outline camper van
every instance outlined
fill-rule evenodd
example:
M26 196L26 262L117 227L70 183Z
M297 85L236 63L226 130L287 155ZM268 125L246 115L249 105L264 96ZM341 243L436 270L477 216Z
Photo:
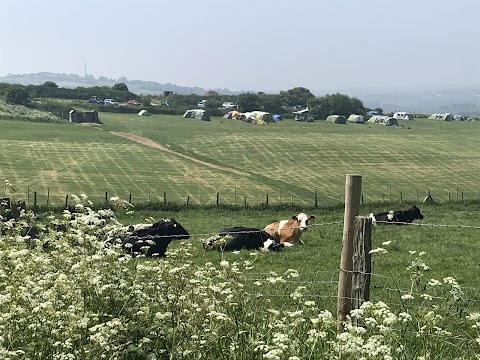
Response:
M314 120L314 118L311 114L310 116L310 112L308 108L306 108L306 109L298 111L293 112L294 115L295 113L295 120L299 121L308 122L313 122Z

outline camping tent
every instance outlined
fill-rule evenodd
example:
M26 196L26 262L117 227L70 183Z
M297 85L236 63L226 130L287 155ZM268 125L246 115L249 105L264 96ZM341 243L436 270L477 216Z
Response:
M409 112L399 111L401 112L395 112L393 116L395 119L400 120L413 120L413 114Z
M389 126L398 126L398 123L396 119L392 117L377 115L375 115L368 119L367 123L384 125Z
M252 111L248 117L246 117L252 121L250 122L257 124L262 125L266 123L275 122L273 119L271 114L267 112L259 111Z
M149 116L150 114L147 110L143 109L139 111L137 115L142 116Z
M193 118L208 121L210 120L210 117L206 111L207 110L201 109L191 109L193 110L188 110L184 113L183 117L186 118Z
M274 114L273 116L273 120L277 121L282 120L283 120L282 116L278 114Z
M355 123L364 124L364 119L362 115L358 115L352 114L348 117L347 121L350 122Z
M443 114L434 114L430 115L428 119L431 120L435 120L450 121L452 120L452 116L450 113L447 113Z
M326 119L327 122L330 122L340 124L346 124L346 120L347 121L345 117L341 115L329 115Z

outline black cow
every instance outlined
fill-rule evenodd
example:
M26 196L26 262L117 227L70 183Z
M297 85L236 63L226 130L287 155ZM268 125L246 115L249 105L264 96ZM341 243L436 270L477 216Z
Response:
M374 225L378 223L396 224L411 223L417 219L423 219L424 217L421 213L419 208L417 206L413 205L410 209L406 210L391 211L387 212L377 213L371 213L368 217L372 218L372 222Z
M145 254L147 257L156 256L165 256L166 249L172 240L189 239L190 235L184 227L174 219L163 219L153 224L145 224L134 226L132 225L128 227L128 233L120 237L123 242L123 246L125 250L133 255L143 254L142 247L147 247Z
M260 249L265 250L278 251L285 247L272 237L272 236L262 229L242 227L223 228L219 233L219 234L203 241L203 246L205 250L234 251L243 249L258 250Z

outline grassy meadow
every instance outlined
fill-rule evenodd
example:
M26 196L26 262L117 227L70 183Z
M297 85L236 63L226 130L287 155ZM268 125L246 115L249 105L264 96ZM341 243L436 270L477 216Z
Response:
M104 232L117 223L105 221L105 209L95 213L83 205L77 208L84 216L40 214L39 220L28 214L20 223L68 223L69 231L62 237L51 231L32 244L12 222L0 222L0 307L0 358L11 359L267 359L477 359L480 348L480 285L475 275L479 269L480 232L477 177L480 165L476 144L480 130L479 123L416 121L402 122L403 128L390 128L378 125L340 125L323 122L301 123L289 120L260 127L219 117L206 122L173 116L139 116L100 113L101 127L0 120L0 178L8 179L17 192L5 185L4 195L17 199L37 191L40 205L45 203L48 188L51 204L63 204L66 194L87 194L90 201L102 201L105 191L126 201L131 188L133 208L121 202L110 203L120 224L129 224L174 217L191 233L191 240L171 242L167 259L128 259L120 249L103 247ZM425 218L409 226L376 226L373 230L373 264L370 303L354 314L365 326L359 327L346 326L346 331L337 337L335 319L343 223L342 199L346 173L362 174L364 199L360 214L407 207L429 188L437 204L418 204ZM274 220L285 219L301 211L317 216L303 237L305 245L274 253L242 251L233 253L205 252L200 243L225 226L263 227ZM110 132L135 133L209 165L122 138ZM235 188L238 203L259 204L269 195L270 207L197 206L214 203L217 190L222 204L233 204ZM165 190L169 201L183 203L189 195L192 206L147 207L144 201L162 199ZM313 208L313 192L318 191L319 208ZM217 170L214 165L232 170Z
M316 190L319 204L329 205L337 203L343 198L345 174L355 173L363 176L364 202L406 199L413 201L421 200L429 189L437 201L455 200L461 198L478 199L478 176L480 165L477 143L480 136L480 123L416 120L402 123L403 128L391 128L378 125L334 124L324 122L304 123L288 120L262 126L257 126L229 119L215 118L208 122L174 116L154 115L146 118L128 114L100 113L102 126L94 127L0 120L0 177L11 181L23 198L36 191L39 203L45 204L47 192L50 196L50 203L63 203L67 193L84 193L93 199L103 199L105 193L126 198L132 193L132 202L162 199L165 191L169 202L185 203L188 197L191 204L210 204L216 201L216 192L220 193L220 202L228 204L247 202L252 205L264 202L268 193L270 203L313 204ZM111 134L111 131L134 133L146 137L170 149L198 160L227 168L232 171L221 170Z

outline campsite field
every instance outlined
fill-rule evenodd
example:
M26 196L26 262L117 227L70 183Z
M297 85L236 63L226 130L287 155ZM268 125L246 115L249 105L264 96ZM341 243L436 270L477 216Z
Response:
M167 201L185 203L188 197L191 204L206 204L215 202L218 191L221 203L242 204L246 199L249 204L264 203L268 194L270 203L313 204L316 190L319 204L336 204L343 195L345 174L355 173L363 176L364 202L406 199L413 201L423 197L430 189L435 200L461 199L478 199L480 156L477 145L480 134L480 123L419 120L401 122L404 128L392 128L378 125L334 124L324 122L304 123L287 120L268 125L258 126L228 119L214 118L209 122L173 116L156 115L144 117L128 114L100 113L102 127L0 120L0 178L9 179L23 198L36 191L39 204L45 204L48 192L51 204L62 204L67 193L86 193L92 199L102 200L105 193L127 199L131 190L133 202L163 200L163 192L167 193ZM115 135L111 131L132 133L146 137L171 150L193 158L197 161L146 146Z

